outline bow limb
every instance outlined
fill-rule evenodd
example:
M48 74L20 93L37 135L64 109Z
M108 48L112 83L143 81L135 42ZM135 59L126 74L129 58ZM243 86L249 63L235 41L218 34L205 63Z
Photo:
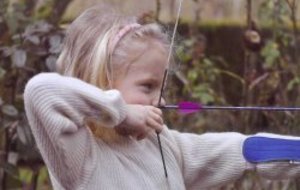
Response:
M179 4L177 12L176 19L172 35L171 42L169 49L167 60L167 64L165 69L162 83L159 97L158 106L161 106L161 101L163 94L163 92L167 82L167 78L169 70L171 57L172 55L172 51L174 44L176 33L178 26L180 16L182 5L183 0L179 0Z
M160 94L159 96L158 107L162 106L161 105L161 101L165 85L166 85L168 73L169 71L170 61L172 53L173 45L174 47L175 36L177 29L179 21L180 14L181 12L182 4L183 0L179 0L179 4L177 13L175 25L173 31L171 42L169 49L167 61L167 64L164 73L163 80L161 86ZM161 141L160 138L158 131L157 134L157 138L159 146L161 156L164 170L165 175L166 179L168 177L167 170L166 166L163 152L162 147Z

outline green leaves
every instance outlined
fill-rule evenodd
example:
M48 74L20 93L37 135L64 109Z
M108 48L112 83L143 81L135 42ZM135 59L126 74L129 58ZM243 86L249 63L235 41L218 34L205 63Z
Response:
M287 86L287 90L290 91L294 89L296 87L300 85L300 77L296 77L291 80L289 82Z
M202 104L206 104L210 103L215 102L216 99L215 98L216 95L214 91L208 83L200 83L200 84L194 87L192 93L192 97L198 99Z
M278 60L280 57L280 53L278 44L273 41L268 41L264 48L262 49L261 54L264 58L265 59L264 66L267 69L274 67L280 61Z

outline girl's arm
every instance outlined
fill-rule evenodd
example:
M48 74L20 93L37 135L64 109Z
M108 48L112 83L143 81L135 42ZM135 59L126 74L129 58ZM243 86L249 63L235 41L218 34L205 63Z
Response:
M229 133L210 133L199 135L183 133L179 133L172 130L174 141L179 149L180 158L179 162L181 163L184 180L188 189L205 189L220 186L240 178L246 170L256 170L260 176L270 179L282 179L293 176L300 175L300 165L292 165L286 162L285 163L281 162L254 164L247 162L243 155L243 143L248 136L243 135L239 133L227 132Z
M24 96L26 114L38 147L47 166L52 176L67 189L74 189L80 187L84 187L93 170L96 163L96 143L90 131L85 126L85 119L89 117L95 118L105 126L109 127L113 127L121 123L125 117L125 104L118 91L114 90L104 91L75 78L65 77L52 73L40 74L31 79L26 86Z

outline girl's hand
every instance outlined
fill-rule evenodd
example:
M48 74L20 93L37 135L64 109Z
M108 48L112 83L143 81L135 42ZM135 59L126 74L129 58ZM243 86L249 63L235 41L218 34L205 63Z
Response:
M127 115L124 121L115 128L118 133L125 136L130 136L134 137L138 140L140 140L146 137L150 132L155 132L153 131L159 132L163 129L163 125L162 112L161 110L153 106L143 105L138 105L130 104L128 105L127 106L128 110L127 111Z

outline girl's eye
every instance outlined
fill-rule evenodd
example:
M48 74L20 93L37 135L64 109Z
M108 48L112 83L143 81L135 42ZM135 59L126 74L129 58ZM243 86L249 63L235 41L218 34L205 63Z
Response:
M148 93L152 91L154 87L154 85L150 83L146 83L141 85L143 89L143 91L147 92Z

